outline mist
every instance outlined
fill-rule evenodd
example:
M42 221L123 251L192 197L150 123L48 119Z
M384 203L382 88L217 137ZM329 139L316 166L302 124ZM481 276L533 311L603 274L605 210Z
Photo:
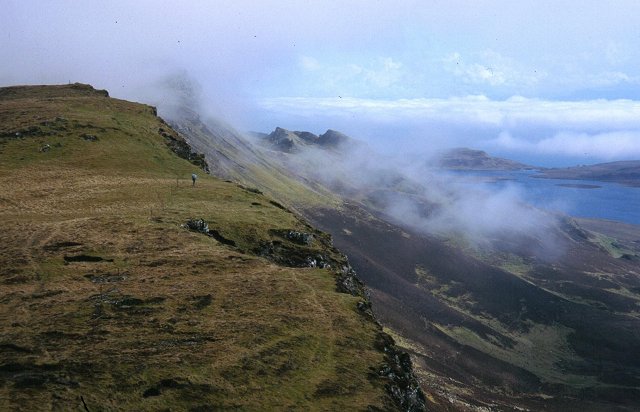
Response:
M437 167L437 160L441 152L435 149L416 152L411 156L380 153L362 141L355 139L341 144L336 148L300 147L293 153L284 154L267 149L262 149L273 159L280 162L300 176L319 182L348 199L357 201L407 230L427 235L464 241L466 245L477 248L491 247L492 243L510 241L519 244L530 242L528 247L531 254L550 259L558 257L562 252L553 229L558 222L559 215L535 208L525 202L525 195L516 186L508 185L503 189L490 189L473 177L446 171ZM259 136L251 139L257 145L265 145Z

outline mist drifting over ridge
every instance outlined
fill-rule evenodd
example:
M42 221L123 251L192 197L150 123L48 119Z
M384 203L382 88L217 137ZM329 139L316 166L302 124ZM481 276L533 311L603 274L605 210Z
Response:
M401 225L426 234L448 237L457 236L477 246L485 244L498 237L517 238L527 237L539 239L539 246L548 254L556 246L556 240L548 233L558 217L526 204L520 188L512 186L497 190L489 190L467 176L449 173L436 166L443 149L433 146L426 146L409 155L395 153L390 149L385 153L359 139L350 137L335 147L325 148L311 145L298 148L292 155L265 150L265 140L252 134L233 131L252 144L255 151L263 151L273 162L280 162L297 175L317 181L349 198L362 201L380 211ZM201 84L183 71L165 77L150 88L148 98L159 105L159 112L170 121L179 122L185 116L196 116L213 130L221 126L232 129L234 125L228 125L204 108ZM252 152L242 160L247 164L259 162Z
M550 229L556 224L557 216L532 207L525 202L523 194L517 186L508 186L504 189L490 190L474 181L472 177L451 173L437 167L439 151L416 153L411 157L379 153L359 140L351 139L334 149L323 148L311 145L300 147L292 153L278 153L273 158L281 162L298 175L321 183L349 199L353 199L377 210L397 224L410 230L429 235L462 239L474 246L486 246L496 239L536 239L538 251L557 258L558 253L550 251L557 247L556 240ZM265 145L266 138L253 136L252 141L257 145Z

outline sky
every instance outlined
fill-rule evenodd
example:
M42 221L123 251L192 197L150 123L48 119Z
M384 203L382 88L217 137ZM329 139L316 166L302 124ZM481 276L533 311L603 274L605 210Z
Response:
M184 77L198 84L204 110L242 130L269 131L277 127L321 133L330 127L365 141L383 151L413 153L463 145L539 166L557 166L640 158L640 2L634 0L604 1L541 1L531 2L486 0L356 1L341 0L305 1L113 1L3 0L0 27L0 85L82 82L107 89L112 96L148 102L163 107L163 95L152 92L171 77Z

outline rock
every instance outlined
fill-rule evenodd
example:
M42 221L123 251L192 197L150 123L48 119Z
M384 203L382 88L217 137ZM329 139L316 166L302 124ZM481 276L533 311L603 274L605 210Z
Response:
M323 269L326 268L331 268L331 265L323 255L316 255L315 257L309 256L306 259L307 265L308 267L319 268Z
M370 301L359 301L356 306L360 312L373 316L372 310L372 306Z
M109 273L100 275L94 274L88 274L83 277L89 279L92 283L96 283L100 284L107 283L120 282L126 280L126 276L118 274L110 274Z
M410 356L405 352L398 350L392 338L384 332L380 332L378 344L381 349L385 352L386 363L382 364L378 370L378 374L388 379L389 383L385 386L388 392L396 403L404 411L416 412L426 410L426 401L413 370Z
M284 210L288 212L290 212L286 207L279 203L275 201L271 200L270 199L269 203L274 206L282 210Z
M83 137L84 140L88 141L92 141L94 142L98 140L98 137L94 135L88 134L82 134L81 137Z
M205 158L205 154L192 152L191 147L183 137L174 131L170 130L168 131L163 128L159 128L158 133L165 138L165 142L170 149L178 156L189 161L193 164L200 167L204 171L209 174L210 170Z
M305 147L315 146L322 148L330 148L335 149L342 145L354 141L346 135L334 130L327 130L327 132L319 136L307 131L291 131L278 127L272 133L260 136L263 143L272 149L287 153L293 153L298 152Z
M209 229L208 223L202 219L190 219L182 226L194 231L199 232L214 238L219 242L231 246L236 246L235 241L226 238L220 234L217 230L213 230Z
M184 226L190 230L202 233L209 235L209 230L208 223L206 222L202 219L189 219Z
M313 235L311 234L291 230L286 232L284 236L287 239L295 243L302 245L311 245L313 241Z
M368 299L368 295L365 288L364 283L357 277L356 273L350 265L343 266L343 267L336 278L336 286L338 291L343 293L347 293L356 296L362 296Z
M329 129L323 134L318 137L318 142L321 146L330 147L337 147L350 141L352 139L342 133L334 130Z
M50 151L51 147L49 144L44 144L42 147L41 145L40 152L46 152Z

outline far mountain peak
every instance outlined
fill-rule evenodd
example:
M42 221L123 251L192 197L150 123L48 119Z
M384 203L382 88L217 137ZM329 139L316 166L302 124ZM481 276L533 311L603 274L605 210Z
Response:
M467 148L455 148L449 150L442 154L438 162L440 167L448 169L459 170L522 170L531 169L534 167L511 160L497 157L493 157L484 151Z
M306 131L291 131L277 126L274 131L263 137L263 142L270 148L275 150L289 153L296 152L305 147L311 147L315 146L323 148L337 149L340 146L349 142L353 142L353 139L342 133L331 129L327 130L324 134L319 135Z

